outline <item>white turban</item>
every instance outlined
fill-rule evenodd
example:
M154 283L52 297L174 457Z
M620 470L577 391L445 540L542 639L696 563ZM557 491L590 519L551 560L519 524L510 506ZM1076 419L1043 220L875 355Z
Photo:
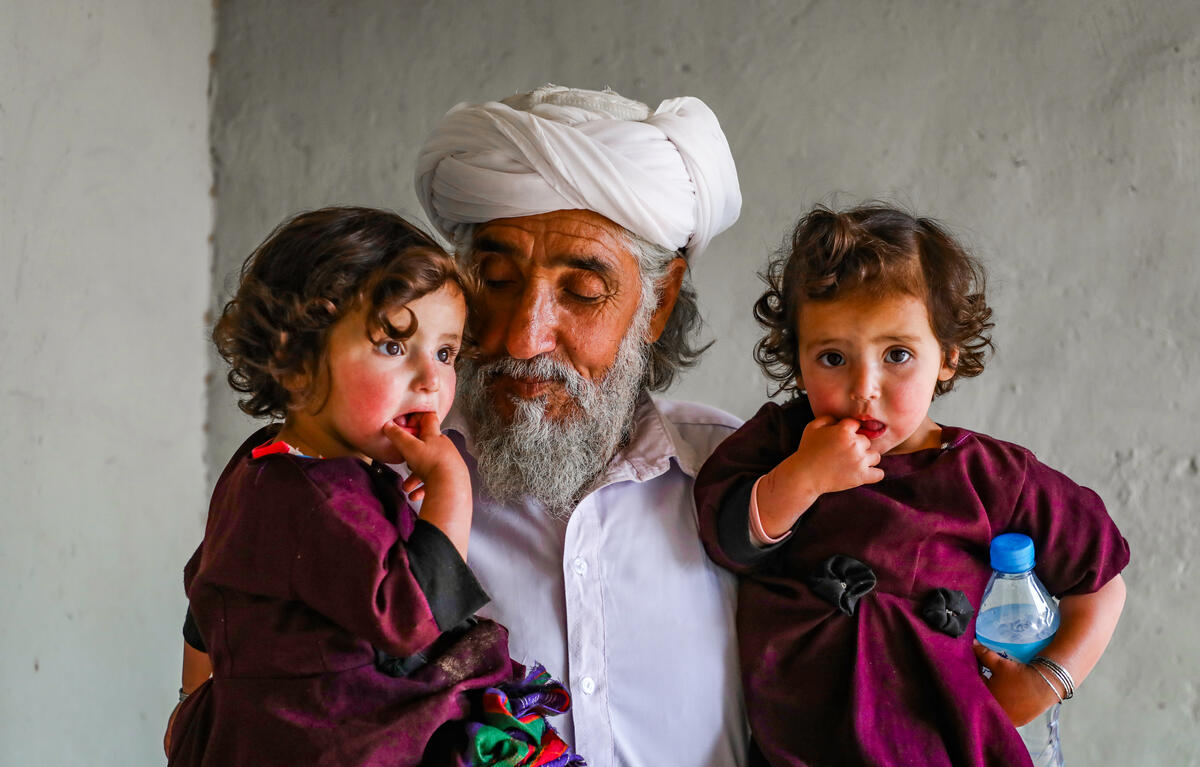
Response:
M701 252L713 237L735 223L740 211L741 197L733 158L715 115L701 100L691 97L668 99L652 113L645 104L624 98L610 90L599 92L550 85L498 102L456 105L445 115L420 152L416 172L416 191L431 223L452 242L458 243L467 226L496 219L538 214L565 209L583 209L597 212L642 238L670 250L685 248L689 257Z

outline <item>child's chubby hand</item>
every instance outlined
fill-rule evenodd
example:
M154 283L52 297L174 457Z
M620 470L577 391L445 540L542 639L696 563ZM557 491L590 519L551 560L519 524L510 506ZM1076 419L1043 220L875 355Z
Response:
M400 452L411 473L404 481L403 488L412 500L419 501L425 496L425 485L446 486L469 486L469 473L455 445L440 429L440 422L435 412L426 412L419 415L416 422L416 435L411 434L393 422L386 423L383 428L384 433Z
M761 479L756 496L756 501L764 528L769 535L780 535L791 527L802 513L810 507L820 495L849 489L884 479L884 472L876 467L881 455L872 449L870 439L858 433L861 424L855 419L836 419L831 416L820 416L807 425L796 450Z
M1054 691L1033 666L1007 658L975 641L973 648L979 663L991 671L991 678L985 678L984 683L1015 726L1027 724L1059 701Z
M808 475L815 480L814 490L819 494L835 492L877 482L884 478L884 472L876 467L880 460L880 454L872 449L870 438L858 433L861 423L851 418L838 420L830 416L823 416L812 420L804 430L799 447L784 463L791 461L804 466Z

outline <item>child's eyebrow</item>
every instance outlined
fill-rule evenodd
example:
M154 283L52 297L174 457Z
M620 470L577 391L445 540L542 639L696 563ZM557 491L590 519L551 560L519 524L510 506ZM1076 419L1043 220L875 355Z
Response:
M845 339L830 337L825 338L815 339L801 342L803 347L808 348L819 346L843 344L847 342Z
M919 340L919 336L903 335L882 335L874 337L870 340L874 343L886 342L893 343L914 344ZM850 343L847 339L835 337L826 337L828 338L815 339L801 343L804 347L809 348L817 346L846 344Z

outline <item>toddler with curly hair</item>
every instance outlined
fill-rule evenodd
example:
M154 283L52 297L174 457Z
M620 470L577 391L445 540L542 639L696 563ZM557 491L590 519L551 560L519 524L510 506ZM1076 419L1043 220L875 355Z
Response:
M582 765L544 718L566 710L570 697L539 666L529 671L509 658L506 629L473 614L489 600L466 563L473 504L468 467L440 426L454 399L457 359L462 349L471 282L432 239L396 214L365 208L328 208L297 215L277 228L245 261L238 290L212 332L244 412L276 421L253 434L234 454L215 485L203 541L184 569L189 605L182 698L166 734L169 765L386 765L396 766ZM388 465L407 463L407 478ZM423 499L419 516L407 500Z
M1030 756L1015 728L1045 711L1066 692L1032 666L1006 659L974 642L974 616L990 573L988 543L1001 532L1025 532L1040 552L1036 574L1061 601L1062 626L1043 652L1081 683L1108 644L1124 603L1123 570L1129 549L1097 495L1040 462L1025 448L962 428L939 425L928 416L931 402L962 378L981 374L992 325L979 264L936 222L881 205L867 205L839 213L819 206L800 219L788 246L771 264L754 314L767 331L755 354L769 377L797 395L783 406L770 402L716 450L697 477L695 491L703 540L713 560L740 575L737 623L745 694L758 764L797 765L966 767L1030 765Z

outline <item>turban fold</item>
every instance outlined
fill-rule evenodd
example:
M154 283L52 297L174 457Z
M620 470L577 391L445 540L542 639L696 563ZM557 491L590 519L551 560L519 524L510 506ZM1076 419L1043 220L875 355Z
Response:
M610 91L601 92L548 86L501 101L457 105L446 114L418 154L415 189L431 223L455 244L470 225L497 219L537 214L566 209L586 209L601 214L640 237L669 250L684 249L689 257L703 250L712 238L736 221L742 201L733 158L715 115L700 99L688 97L665 100L655 110Z

